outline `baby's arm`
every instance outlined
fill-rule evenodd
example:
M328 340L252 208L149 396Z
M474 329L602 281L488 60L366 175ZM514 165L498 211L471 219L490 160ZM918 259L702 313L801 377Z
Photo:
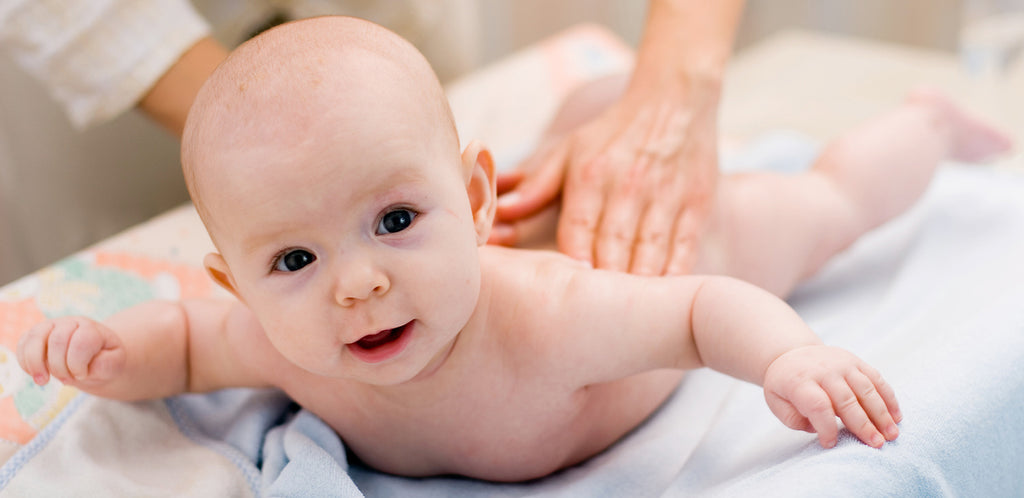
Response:
M46 321L35 326L23 335L18 346L18 360L23 369L39 384L45 384L51 375L66 384L98 396L128 400L156 398L192 391L207 391L222 387L262 385L240 359L231 337L255 325L255 321L246 317L248 312L239 303L228 301L194 300L181 302L153 301L122 311L102 323L83 317L64 317ZM259 339L265 336L257 328L252 335Z
M839 417L853 434L867 444L877 447L899 435L896 425L900 415L893 390L874 369L852 354L842 349L822 345L814 333L786 303L766 291L741 281L727 278L709 278L694 294L691 313L693 348L698 362L722 372L763 386L768 404L773 413L790 428L817 433L822 447L835 446L838 429L835 417Z
M772 411L789 427L818 433L822 446L834 446L838 427L834 417L838 416L852 433L870 446L881 446L882 439L895 439L900 415L894 393L875 370L847 351L823 345L792 308L777 297L751 284L727 277L699 276L648 278L597 271L580 271L566 284L565 299L558 307L569 320L555 325L560 334L548 334L556 343L544 348L569 365L570 374L588 383L608 381L659 368L693 369L706 366L729 375L764 386L766 398ZM564 330L572 343L561 343Z

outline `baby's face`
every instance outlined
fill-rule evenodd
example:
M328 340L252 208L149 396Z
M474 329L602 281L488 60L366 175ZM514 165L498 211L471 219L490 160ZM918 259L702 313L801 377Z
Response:
M234 152L231 160L245 163L245 168L224 168L231 173L212 174L203 194L212 232L228 268L233 291L255 312L272 344L290 361L313 373L331 377L344 377L380 385L391 385L411 379L441 362L475 309L480 289L479 239L467 190L471 168L459 159L458 143L432 120L369 110L356 125L334 125L329 118L304 126L302 137L283 149L254 142L248 150Z

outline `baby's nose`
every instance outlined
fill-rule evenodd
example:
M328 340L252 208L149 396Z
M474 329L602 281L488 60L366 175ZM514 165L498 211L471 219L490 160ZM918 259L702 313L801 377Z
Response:
M364 301L374 296L384 295L390 288L390 282L386 274L378 269L374 264L365 263L346 265L338 272L335 290L335 299L341 306L351 306L360 301Z

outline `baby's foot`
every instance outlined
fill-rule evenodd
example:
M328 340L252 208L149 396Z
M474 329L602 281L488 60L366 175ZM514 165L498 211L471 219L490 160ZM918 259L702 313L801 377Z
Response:
M955 103L939 91L928 88L921 88L910 93L907 98L908 103L927 107L936 113L937 124L942 127L948 127L951 138L950 159L966 162L981 162L1007 151L1012 147L1012 141L1008 135L983 119L970 113Z

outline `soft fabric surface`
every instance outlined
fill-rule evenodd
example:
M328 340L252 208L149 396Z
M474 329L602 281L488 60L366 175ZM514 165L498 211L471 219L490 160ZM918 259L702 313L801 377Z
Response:
M517 484L496 484L454 477L414 479L384 475L350 462L340 439L317 418L273 391L231 390L209 395L184 395L165 401L125 404L82 395L0 470L3 495L46 495L58 489L96 490L104 495L307 496L671 496L680 495L837 496L1006 496L1024 494L1024 455L1024 313L1024 175L963 166L950 166L942 170L923 201L907 214L863 238L797 291L790 301L827 343L847 347L878 367L897 390L905 416L899 440L875 451L845 432L835 449L821 450L813 435L788 430L769 413L759 388L703 369L688 375L672 398L644 424L605 452L582 464L536 481ZM808 142L776 135L741 154L727 156L726 169L741 169L761 164L803 164L814 152Z

